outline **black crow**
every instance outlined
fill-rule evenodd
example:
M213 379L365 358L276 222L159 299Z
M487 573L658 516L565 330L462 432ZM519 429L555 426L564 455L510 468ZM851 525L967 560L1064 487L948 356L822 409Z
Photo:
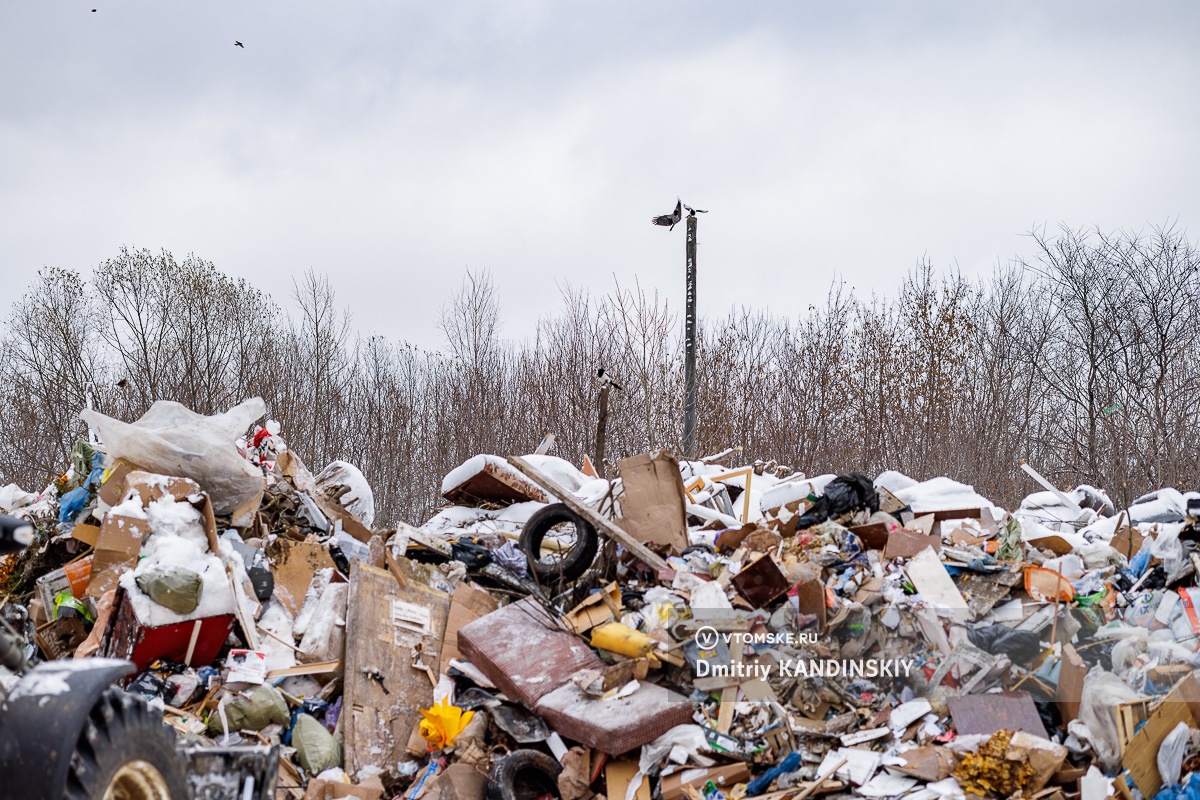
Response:
M244 44L239 41L235 40L234 45L236 46L244 49Z
M674 211L670 214L656 216L652 218L652 224L660 226L669 226L670 229L673 229L674 225L681 221L682 217L682 205L677 197L677 203Z

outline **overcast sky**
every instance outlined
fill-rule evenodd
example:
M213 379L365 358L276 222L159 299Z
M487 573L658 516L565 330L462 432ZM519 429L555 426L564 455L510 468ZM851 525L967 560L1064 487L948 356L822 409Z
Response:
M5 309L45 264L87 271L126 244L200 256L285 300L293 277L309 268L328 274L359 330L437 347L436 312L470 268L493 272L508 337L526 337L536 317L557 307L562 282L602 292L635 279L682 305L683 229L653 228L648 219L673 207L676 197L712 212L700 220L699 301L704 315L749 305L792 316L821 298L839 273L862 294L890 292L919 258L974 274L1028 250L1032 225L1141 229L1173 220L1194 236L1199 225L1200 7L1196 3L768 2L399 2L2 0L0 14L0 303Z

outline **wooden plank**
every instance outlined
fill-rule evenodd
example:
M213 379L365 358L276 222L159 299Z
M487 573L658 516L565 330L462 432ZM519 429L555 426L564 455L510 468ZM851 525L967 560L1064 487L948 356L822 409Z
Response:
M665 560L639 542L612 522L575 498L570 492L520 457L512 455L507 461L573 511L588 521L598 530L618 542L649 566L657 570L665 570L670 568Z
M723 734L727 734L731 727L734 714L734 708L740 687L736 685L722 689L717 724L717 731ZM738 666L743 662L745 645L736 639L736 644L730 647L731 662L734 666L732 674L738 674Z
M428 708L432 701L432 688L425 672L412 666L414 648L421 647L426 663L438 663L451 596L413 581L403 588L389 572L352 561L346 627L344 739L345 767L353 775L366 766L385 768L404 758L409 735L420 719L419 708Z
M336 672L341 662L336 660L318 662L307 664L301 664L268 672L266 676L270 681L278 678L299 675L322 674Z

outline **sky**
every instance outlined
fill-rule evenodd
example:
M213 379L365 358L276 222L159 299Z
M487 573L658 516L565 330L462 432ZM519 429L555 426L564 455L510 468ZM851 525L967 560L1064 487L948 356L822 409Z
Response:
M1140 230L1172 223L1191 234L1199 229L1200 5L1188 2L702 2L470 2L213 0L188 4L146 0L4 0L0 6L0 307L7 308L47 265L88 272L125 245L197 255L286 301L294 278L309 269L327 274L358 331L438 347L437 315L470 269L492 273L507 338L521 340L558 307L565 284L601 294L636 281L680 308L683 302L684 230L652 227L648 219L682 201L711 211L698 224L699 305L702 316L748 307L795 317L843 278L859 295L890 294L918 260L977 276L1032 250L1029 231L1037 226Z

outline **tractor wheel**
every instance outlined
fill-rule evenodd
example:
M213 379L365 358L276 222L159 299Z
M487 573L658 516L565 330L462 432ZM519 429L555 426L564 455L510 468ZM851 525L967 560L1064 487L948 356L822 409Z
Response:
M191 796L183 760L176 750L174 731L163 724L161 713L142 700L110 686L93 706L71 758L64 800L190 800Z

